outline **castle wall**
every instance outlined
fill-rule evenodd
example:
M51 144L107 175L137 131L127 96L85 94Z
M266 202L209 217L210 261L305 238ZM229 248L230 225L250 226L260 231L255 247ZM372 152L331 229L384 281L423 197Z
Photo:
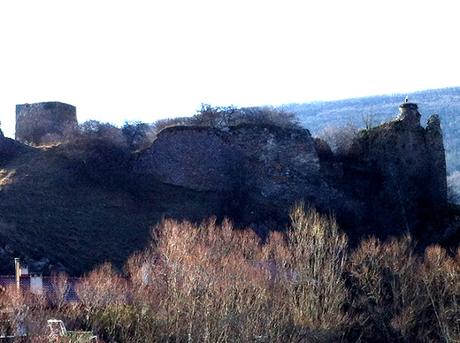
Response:
M243 124L221 130L212 128L179 126L168 128L161 131L151 147L142 153L134 168L136 173L149 176L157 181L198 191L220 192L234 196L234 206L248 222L256 219L247 217L257 213L271 213L275 216L283 214L298 201L303 201L327 208L339 194L321 179L319 161L313 139L308 131L303 129L285 129L269 125Z
M415 104L401 104L399 117L395 120L370 129L361 131L354 143L344 166L346 172L344 177L348 186L360 189L358 197L368 201L368 216L379 222L383 225L398 232L402 229L409 231L423 223L432 219L436 215L437 209L445 207L447 201L446 166L442 136L439 120L434 117L430 117L426 129L420 125L420 115Z
M16 105L16 126L15 139L23 143L38 145L44 143L59 141L65 134L67 130L75 129L77 126L76 107L68 104L57 102L45 102L40 103Z
M232 193L240 216L251 222L250 213L262 213L262 217L272 213L275 217L285 215L297 201L303 201L319 209L330 211L349 221L349 226L364 225L373 226L377 234L383 233L394 234L406 230L410 231L429 221L438 208L446 206L446 168L442 136L439 119L431 117L426 128L422 127L416 104L403 104L397 119L374 128L361 131L347 154L333 157L325 142L315 142L308 131L303 129L281 128L276 126L247 124L221 129L201 127L172 127L161 131L149 150L144 150L135 164L135 172L154 177L156 181L199 191Z
M135 169L137 173L150 175L163 183L184 187L199 191L228 191L233 189L235 180L233 166L238 165L239 154L230 147L225 141L224 135L217 130L211 128L197 127L177 127L163 130L158 136L153 145L146 151L142 155L136 164Z

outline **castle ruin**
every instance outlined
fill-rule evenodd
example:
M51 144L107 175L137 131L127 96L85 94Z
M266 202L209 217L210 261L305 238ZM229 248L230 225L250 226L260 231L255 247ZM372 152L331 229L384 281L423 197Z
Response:
M67 132L76 129L77 126L76 107L71 105L59 102L42 102L40 103L16 105L16 122L15 139L20 142L33 145L37 145L61 141Z
M274 215L278 218L298 201L303 201L314 207L352 221L349 226L356 226L360 223L371 223L373 228L385 229L388 234L416 230L429 221L437 221L434 215L447 204L446 165L442 134L439 117L435 115L430 117L426 127L421 126L417 103L402 103L398 117L379 126L360 131L347 152L339 156L332 153L326 142L315 140L306 129L283 128L262 124L242 124L222 130L207 127L179 126L167 128L160 132L151 147L141 152L134 166L134 172L155 181L201 192L214 192L238 197L231 201L249 223ZM222 206L229 201L225 197ZM248 215L259 214L258 218Z
M142 185L167 185L215 199L215 208L221 208L222 214L239 218L244 223L253 223L270 218L274 220L285 217L290 208L299 200L328 213L334 213L339 217L350 221L349 226L356 227L361 223L369 223L373 230L385 230L390 235L403 231L414 231L438 220L437 216L447 204L446 162L439 116L430 116L425 127L420 124L421 117L417 104L406 102L399 106L399 115L393 120L359 132L345 153L334 155L327 143L313 138L308 130L301 128L284 128L270 124L245 123L220 129L200 126L176 126L163 129L150 147L141 151L130 163L130 172ZM74 106L57 102L16 105L16 138L19 142L36 145L62 140L68 130L77 129L76 110ZM12 156L15 145L4 140L5 155ZM187 207L196 208L195 200Z

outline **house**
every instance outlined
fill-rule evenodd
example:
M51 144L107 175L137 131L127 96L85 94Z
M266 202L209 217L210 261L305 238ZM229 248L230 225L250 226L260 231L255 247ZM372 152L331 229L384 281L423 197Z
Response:
M43 276L42 272L37 270L32 270L26 265L22 265L19 259L15 257L15 275L0 275L0 292L5 291L9 288L15 288L23 293L30 293L39 296L44 296L49 302L60 301L67 303L78 302L79 300L76 290L77 285L81 279L74 277L68 277L60 275L52 276Z

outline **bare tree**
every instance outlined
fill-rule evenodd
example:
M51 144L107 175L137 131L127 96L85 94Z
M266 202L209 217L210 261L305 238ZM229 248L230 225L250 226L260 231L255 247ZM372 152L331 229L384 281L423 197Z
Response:
M342 127L330 126L325 127L322 131L319 136L327 142L335 154L343 154L347 152L351 147L354 138L356 137L359 130L354 124L349 123Z

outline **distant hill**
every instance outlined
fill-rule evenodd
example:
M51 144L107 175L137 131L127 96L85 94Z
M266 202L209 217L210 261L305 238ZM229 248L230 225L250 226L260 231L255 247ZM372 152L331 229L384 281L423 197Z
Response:
M319 135L324 128L328 126L338 127L351 123L359 127L364 127L365 119L371 118L374 126L396 116L399 104L404 101L405 95L409 97L410 101L418 103L420 112L423 116L422 123L426 121L428 116L435 113L440 115L444 137L448 172L460 171L460 87L428 90L405 94L384 95L333 101L296 104L298 103L283 105L284 110L295 112L303 125L311 131L313 135Z

